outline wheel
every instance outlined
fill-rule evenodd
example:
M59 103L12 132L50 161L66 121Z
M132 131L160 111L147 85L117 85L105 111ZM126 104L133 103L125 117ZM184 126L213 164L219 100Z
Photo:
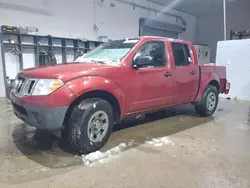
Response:
M82 154L87 154L98 150L104 146L110 136L113 128L114 120L114 115L112 106L106 101L102 99L98 98L89 98L91 99L86 99L82 101L77 105L73 109L68 122L67 121L68 131L68 140L71 146L77 151Z
M217 107L218 103L218 91L216 87L209 84L202 98L201 104L197 105L195 105L196 112L201 116L205 117L210 116L214 113Z

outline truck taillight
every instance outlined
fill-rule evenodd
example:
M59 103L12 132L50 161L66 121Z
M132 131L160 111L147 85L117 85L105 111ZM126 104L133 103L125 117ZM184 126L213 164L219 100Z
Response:
M227 82L225 88L225 94L228 94L230 90L230 84L231 83Z

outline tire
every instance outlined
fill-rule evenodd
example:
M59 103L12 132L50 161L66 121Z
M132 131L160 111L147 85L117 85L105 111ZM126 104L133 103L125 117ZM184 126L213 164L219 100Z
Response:
M109 138L113 129L114 119L114 115L112 106L106 101L102 99L98 98L90 98L82 101L77 105L73 109L68 122L67 121L68 133L68 140L71 146L78 152L82 154L87 154L98 150L103 147ZM97 129L100 129L99 134ZM100 128L104 126L106 128ZM106 119L105 121L101 119Z
M198 114L203 117L207 117L212 115L215 111L217 107L218 103L218 99L219 99L218 95L219 95L218 91L216 87L209 84L202 98L201 104L197 105L195 105L195 109ZM213 100L212 99L216 100L213 102L212 102Z

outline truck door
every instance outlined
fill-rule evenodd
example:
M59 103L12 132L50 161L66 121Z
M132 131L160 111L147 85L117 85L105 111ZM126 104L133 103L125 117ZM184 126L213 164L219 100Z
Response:
M135 87L134 88L130 110L131 112L140 111L161 107L165 106L170 99L172 97L168 95L168 91L172 89L173 83L171 76L166 76L166 72L168 72L167 59L166 49L164 41L148 41L143 44L136 53L133 59L133 62L137 62L136 59L150 59L149 64L141 63L143 64L134 64L135 67L133 75L134 75L133 79Z
M192 101L197 93L199 82L199 68L196 62L194 62L194 58L191 56L190 49L189 45L184 43L173 42L171 43L174 63L175 66L172 71L173 73L174 84L173 93L174 94L173 98L173 102L177 104L178 103L184 103Z

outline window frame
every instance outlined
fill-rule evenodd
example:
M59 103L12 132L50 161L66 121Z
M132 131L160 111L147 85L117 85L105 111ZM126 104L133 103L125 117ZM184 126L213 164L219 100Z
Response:
M153 66L143 67L139 67L139 69L144 68L163 68L168 66L168 60L166 52L167 52L167 47L165 41L159 40L151 40L149 41L145 41L139 48L135 53L133 56L132 60L132 64L134 64L134 60L136 55L143 46L150 43L157 43L155 42L160 43L162 43L164 47L164 52L165 64L161 66Z
M173 42L171 42L171 46L174 59L174 63L176 67L186 67L190 66L193 62L192 60L192 56L190 50L189 45L185 43ZM176 60L175 58L173 46L172 45L174 44L178 44L182 46L182 48L184 56L185 61L185 65L181 64L183 65L178 65L176 64ZM189 57L186 51L185 46L186 46L190 56ZM189 61L189 58L191 58L191 61Z
M189 45L185 43L183 43L184 52L186 57L186 59L187 63L186 61L187 65L185 66L190 66L188 65L192 64L192 58L190 50ZM189 53L189 57L188 54L186 54L185 46L186 46ZM189 59L190 57L191 61L190 63Z

